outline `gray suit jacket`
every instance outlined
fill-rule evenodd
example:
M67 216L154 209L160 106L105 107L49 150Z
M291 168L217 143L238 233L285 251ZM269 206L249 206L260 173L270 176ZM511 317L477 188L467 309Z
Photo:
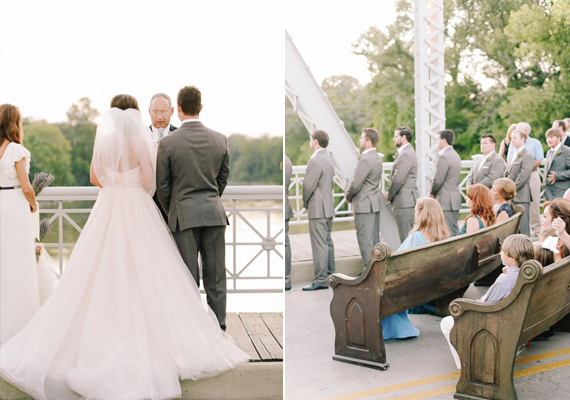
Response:
M564 145L563 144L555 154L547 174L547 176L554 172L555 174L555 183L553 184L546 180L545 196L548 201L558 197L562 198L565 192L570 187L570 148Z
M293 216L293 212L292 208L290 204L288 193L288 188L289 188L292 175L292 164L288 156L285 154L284 163L284 187L285 209L285 220L290 220Z
M470 172L467 179L467 186L475 184L481 184L491 188L494 181L502 177L505 170L505 165L503 159L494 151L491 156L487 159L483 165L479 168L483 160L483 156L476 160L474 168ZM475 177L475 171L478 171L476 175Z
M459 186L461 170L461 161L460 157L454 149L451 147L444 151L442 155L440 155L436 164L436 170L434 178L431 185L430 194L434 196L441 206L443 211L456 211L461 209L461 195L459 190Z
M375 149L373 149L361 157L356 164L353 178L346 193L346 199L352 203L352 208L355 213L371 213L380 212L383 205L379 186L382 176L382 161Z
M226 186L230 168L230 156L227 144L227 138L222 134L205 127L200 121L193 121L182 124L180 128L161 140L159 144L157 160L157 192L160 203L169 216L168 225L172 232L180 231L191 228L206 226L221 226L229 223L221 200L221 196Z
M513 162L512 166L508 165L505 173L507 178L511 179L515 183L517 195L512 201L519 202L532 202L532 196L530 188L530 177L532 173L534 165L534 158L526 148L523 148L520 156Z
M388 199L391 203L393 208L408 208L415 207L417 198L419 197L419 193L417 185L417 174L418 164L415 152L411 144L406 146L396 158L391 171L387 195Z
M308 212L308 219L329 218L334 217L333 187L334 167L332 159L327 149L322 149L313 158L309 160L307 167L303 185L303 206Z

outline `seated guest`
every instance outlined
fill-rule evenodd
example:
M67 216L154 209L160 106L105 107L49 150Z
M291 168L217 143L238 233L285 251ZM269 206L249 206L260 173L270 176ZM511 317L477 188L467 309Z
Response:
M504 221L511 217L514 213L513 209L510 202L516 195L516 187L513 181L507 178L500 178L493 182L491 193L495 204L494 209L496 217L496 224Z
M515 285L521 265L526 261L534 258L534 247L532 242L528 236L521 234L517 234L507 237L502 245L502 249L500 254L502 263L506 267L486 293L479 301L487 303L497 302L503 299L511 292ZM450 332L454 324L454 319L451 315L441 320L441 329L450 347L455 362L458 369L462 369L459 357L456 350L450 342Z
M471 210L471 214L466 217L464 225L458 233L458 235L467 233L471 233L494 224L496 219L491 192L491 190L482 184L477 184L467 187L466 193L467 205Z
M545 208L543 225L552 226L556 231L556 233L566 248L570 248L570 235L567 233L570 232L570 202L564 199L556 198Z
M550 250L553 254L553 262L556 262L570 255L570 251L568 249L557 236L556 231L552 226L543 227L539 236L540 242L536 242L535 245L541 245L542 248ZM542 265L544 266L548 265L543 263Z
M551 250L547 248L543 247L542 243L536 242L535 241L534 248L534 255L535 253L534 259L540 262L543 267L551 264L555 262L554 257L554 252Z
M450 236L442 209L438 202L434 198L423 197L416 200L415 215L416 225L398 249L402 250L445 239ZM382 319L383 340L394 338L400 338L417 337L419 334L419 330L413 326L407 316L408 312L407 310Z

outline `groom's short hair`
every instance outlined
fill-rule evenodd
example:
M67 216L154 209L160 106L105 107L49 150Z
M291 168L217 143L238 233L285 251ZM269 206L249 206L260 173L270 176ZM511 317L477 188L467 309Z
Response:
M177 98L177 102L180 107L182 111L185 115L198 115L201 109L201 93L199 89L194 86L184 86L179 92Z

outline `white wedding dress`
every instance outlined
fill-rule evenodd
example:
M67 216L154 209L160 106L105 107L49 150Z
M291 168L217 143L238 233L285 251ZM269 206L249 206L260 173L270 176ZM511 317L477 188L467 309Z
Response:
M0 376L37 399L65 400L69 399L120 400L180 398L181 393L179 379L198 379L213 376L248 361L248 356L236 346L231 338L220 329L216 318L204 301L149 193L154 191L155 148L147 128L142 125L139 112L131 109L125 111L113 108L104 115L98 128L93 159L94 172L103 186L89 218L76 244L67 266L52 294L22 331L0 347Z

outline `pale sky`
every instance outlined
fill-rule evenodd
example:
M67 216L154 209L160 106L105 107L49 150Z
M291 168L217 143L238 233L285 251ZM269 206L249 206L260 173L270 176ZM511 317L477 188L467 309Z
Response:
M358 56L352 53L352 44L356 43L359 37L371 26L376 26L385 31L384 27L394 22L396 16L395 7L395 0L355 0L351 1L341 0L287 0L285 10L285 28L292 37L294 43L319 84L321 84L323 79L335 75L349 75L358 79L361 85L370 82L370 74L367 68L367 62L365 56Z
M82 97L90 97L93 106L102 113L108 109L110 100L115 94L129 93L138 99L144 121L149 124L148 103L154 93L165 92L175 99L179 89L187 85L195 85L202 91L203 110L200 117L206 125L225 134L242 133L256 137L268 132L271 136L282 136L284 132L283 98L284 94L284 46L283 3L279 1L257 0L166 0L158 1L136 0L36 0L26 1L0 0L0 103L16 104L24 116L55 122L65 121L68 108ZM171 121L175 126L180 122L175 112Z

